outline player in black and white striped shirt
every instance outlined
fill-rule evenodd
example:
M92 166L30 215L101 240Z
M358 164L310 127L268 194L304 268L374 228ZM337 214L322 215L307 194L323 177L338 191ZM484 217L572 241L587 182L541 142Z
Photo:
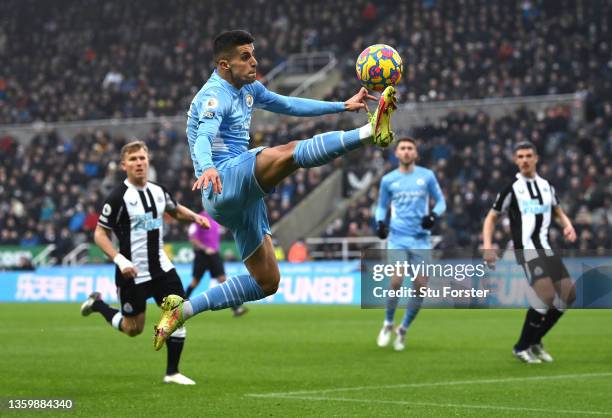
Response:
M552 356L543 349L541 339L554 325L568 306L572 304L575 298L575 288L561 259L551 248L547 237L553 216L556 216L566 240L572 242L576 241L576 234L571 222L559 204L554 188L549 182L538 175L536 171L538 156L534 145L527 140L516 145L514 149L514 160L520 171L509 185L499 194L483 225L483 240L484 258L490 267L494 268L496 257L492 240L495 225L500 213L507 212L510 222L512 239L517 259L523 267L537 298L530 302L532 306L527 313L520 338L513 350L514 356L527 363L538 363L553 360Z
M176 219L187 222L194 222L206 228L211 227L208 220L176 202L164 187L148 180L149 155L147 145L141 141L134 141L124 146L121 151L121 168L126 171L127 179L112 191L105 201L94 235L95 242L116 265L115 281L121 306L120 311L111 307L100 299L100 293L94 291L80 309L85 317L92 312L99 312L115 328L131 336L139 335L144 329L146 302L152 296L159 305L164 297L173 294L183 295L183 287L174 267L163 249L163 217L166 212ZM194 384L192 380L179 373L178 366L186 334L185 328L181 327L174 332L167 342L168 357L165 383ZM119 251L115 249L110 237L112 231L119 241Z

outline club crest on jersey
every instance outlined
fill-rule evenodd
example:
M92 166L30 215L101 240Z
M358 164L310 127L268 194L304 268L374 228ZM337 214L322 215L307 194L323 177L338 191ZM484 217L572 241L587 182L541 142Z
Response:
M254 100L252 95L251 94L247 94L246 97L246 103L247 107L252 107L253 105Z
M111 206L108 203L104 205L102 211L103 215L108 216L111 214L112 210Z
M129 303L125 303L123 306L123 311L126 313L131 313L133 312L133 308L131 304Z

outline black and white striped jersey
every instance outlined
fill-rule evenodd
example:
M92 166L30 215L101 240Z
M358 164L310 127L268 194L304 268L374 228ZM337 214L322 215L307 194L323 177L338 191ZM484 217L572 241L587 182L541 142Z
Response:
M548 239L549 230L553 213L552 209L560 204L553 187L548 181L537 175L533 178L527 178L518 173L514 181L498 194L492 209L498 213L507 212L509 217L513 243L515 249L551 249Z
M134 264L138 272L137 277L133 280L136 285L160 276L174 268L163 248L163 217L165 211L173 210L177 207L177 203L163 186L148 181L143 189L130 183L126 179L123 183L114 189L106 199L97 224L113 231L119 242L119 252ZM117 286L125 284L126 280L116 268L116 282Z

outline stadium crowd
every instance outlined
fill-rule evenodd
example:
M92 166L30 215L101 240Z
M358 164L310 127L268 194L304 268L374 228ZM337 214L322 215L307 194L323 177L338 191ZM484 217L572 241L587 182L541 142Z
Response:
M64 138L54 131L39 134L27 145L19 143L9 136L0 137L0 193L3 197L0 207L0 245L18 245L25 247L41 244L56 244L54 256L60 259L80 242L91 242L102 201L115 186L125 178L125 173L120 170L118 158L121 146L132 138L117 136L113 137L101 130L81 133L72 138ZM160 182L171 192L176 200L195 210L201 210L200 193L190 191L193 183L193 167L190 159L185 136L165 126L158 126L142 139L147 143L152 154L150 180ZM267 198L271 224L276 221L318 184L334 167L327 166L306 171L302 170L278 187L278 191ZM287 138L303 139L331 128L336 129L328 119L314 119L297 122L285 121L277 125L262 125L261 130L252 132L253 145L273 145L286 142ZM165 241L186 241L186 225L174 222L169 216Z
M569 109L563 106L554 107L538 114L521 109L505 117L495 119L482 112L471 115L464 113L452 113L435 123L430 123L414 129L414 137L421 139L418 164L431 168L436 175L446 196L448 208L446 214L434 229L433 234L443 238L438 248L466 248L477 249L481 242L480 233L484 217L491 207L497 193L510 183L518 170L511 160L513 144L523 140L531 140L539 150L540 158L538 173L553 184L563 207L573 221L578 235L578 241L571 246L564 242L561 232L558 228L551 229L551 245L555 248L575 248L583 250L603 250L612 247L612 123L612 105L607 101L601 114L590 124L573 126ZM324 236L337 237L374 236L373 214L378 200L378 186L376 182L365 194L354 201L344 216L335 220L326 228ZM384 159L361 156L361 161L371 161L358 176L364 176L366 169L373 173L373 178L379 178L381 174L398 167L392 150L385 150ZM496 232L495 240L502 248L511 244L509 222L506 218ZM317 248L330 254L338 250L337 244ZM376 152L370 149L363 152Z
M593 111L601 111L602 101L612 95L612 74L610 21L612 10L612 3L605 0L525 0L517 1L495 0L424 0L422 1L399 2L393 6L393 24L381 24L369 35L357 38L353 44L353 51L360 51L369 45L381 41L397 48L404 63L403 82L399 85L400 102L420 102L558 94L581 92L587 96ZM342 97L353 88L350 79L345 79L329 97ZM344 73L354 72L354 56L347 56Z
M540 114L521 110L496 120L483 112L474 114L452 113L437 122L414 128L414 136L421 140L419 163L434 170L446 195L449 210L432 232L443 237L442 247L477 248L482 219L491 206L497 192L513 177L516 170L510 159L512 144L524 139L534 141L541 155L539 173L552 182L567 213L574 220L578 235L577 248L585 249L610 248L612 232L612 131L612 106L607 102L603 114L590 124L574 126L568 108L559 105ZM73 138L63 138L54 132L37 135L27 147L7 137L0 138L0 193L5 197L0 205L0 245L32 245L53 243L57 246L55 255L61 257L80 242L91 241L102 199L123 177L117 160L120 147L129 138L113 137L102 131L81 133ZM347 195L373 180L366 193L352 204L344 216L336 220L325 229L324 236L374 236L372 214L378 197L377 178L396 166L392 150L367 147L345 158L320 168L300 171L286 180L267 199L271 225L277 221L324 179L330 171L343 165L347 174ZM179 202L195 209L200 209L199 193L190 192L193 179L193 171L184 135L160 125L144 138L153 153L151 179L163 183ZM253 145L283 143L287 138L302 139L326 130L346 128L342 119L320 118L296 122L284 121L278 125L266 125L252 134ZM170 222L166 234L166 241L185 240L185 226ZM509 226L506 221L497 232L496 241L504 246L509 240ZM558 230L552 230L552 244L558 248L566 247Z
M209 76L212 66L212 40L216 34L229 28L247 28L255 34L260 78L292 53L322 50L346 51L364 27L372 27L380 18L367 0L349 0L302 2L282 0L272 2L235 0L188 1L138 0L123 2L78 1L70 0L57 3L38 0L8 0L0 3L0 57L3 63L0 73L0 124L112 118L121 118L184 114L192 98Z
M611 3L606 0L425 0L408 2L356 0L297 2L286 0L272 2L235 0L190 2L136 1L126 2L66 1L59 4L37 0L8 0L0 3L0 56L3 60L0 76L0 124L184 114L190 100L211 73L211 37L227 27L248 27L255 34L260 78L291 53L332 49L346 62L345 78L331 96L343 97L354 90L354 58L369 43L382 41L398 48L405 65L400 102L428 101L583 92L595 106L611 93L610 38Z
M612 5L608 0L423 0L410 2L355 0L299 2L284 0L273 2L236 0L168 3L160 0L126 2L10 0L0 2L0 131L2 124L184 114L192 97L210 74L212 37L226 27L247 27L255 34L260 78L291 53L331 49L344 59L346 76L327 98L346 99L355 91L354 58L369 43L383 41L398 48L406 66L399 90L402 102L431 101L580 92L585 99L587 124L575 127L566 108L552 108L543 114L521 111L496 120L481 112L474 115L457 113L414 129L414 136L422 140L420 163L434 169L446 194L449 210L433 232L444 236L443 246L477 247L481 222L501 184L515 171L509 159L511 144L523 138L535 142L543 156L539 171L555 185L565 208L577 227L581 248L610 248L611 219L612 147L612 67L609 25ZM30 245L55 243L58 258L82 241L90 241L101 200L122 177L116 161L119 149L129 138L113 137L103 131L85 131L69 139L52 131L39 134L27 146L0 134L0 245ZM344 165L347 170L347 190L367 183L394 167L393 152L367 148L331 165L298 173L283 182L267 200L271 224L279 219L335 168ZM199 194L190 192L194 174L183 134L161 125L143 138L153 150L152 178L166 185L181 203L199 210ZM287 120L263 126L252 132L253 146L309 137L321 131L347 128L333 117L299 121ZM378 189L373 187L348 210L345 218L334 221L325 232L326 236L373 236L371 213ZM184 228L171 223L165 240L185 240ZM496 241L506 243L509 237L506 223ZM553 230L554 245L560 245L561 236Z

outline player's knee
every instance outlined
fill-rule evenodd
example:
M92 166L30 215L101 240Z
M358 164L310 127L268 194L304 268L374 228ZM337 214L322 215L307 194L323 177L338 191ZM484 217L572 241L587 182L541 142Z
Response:
M127 331L127 335L131 337L134 337L142 333L142 330L138 329L136 329L132 328Z
M284 163L289 162L294 163L295 161L294 155L296 147L299 141L291 141L291 142L281 145L282 157L278 160Z
M575 302L576 298L576 292L574 287L572 287L567 294L563 299L563 302L568 306L570 306Z
M280 281L280 276L274 275L274 276L268 279L265 283L261 284L260 285L265 295L268 296L275 294L278 290Z
M402 279L395 277L393 277L391 281L391 288L394 290L399 290L402 284Z
M138 324L129 323L127 324L126 325L122 327L124 332L129 336L134 337L142 333L143 331L144 326L142 326Z
M555 293L544 292L543 293L539 295L539 297L543 304L547 307L552 307L554 302L555 297Z

